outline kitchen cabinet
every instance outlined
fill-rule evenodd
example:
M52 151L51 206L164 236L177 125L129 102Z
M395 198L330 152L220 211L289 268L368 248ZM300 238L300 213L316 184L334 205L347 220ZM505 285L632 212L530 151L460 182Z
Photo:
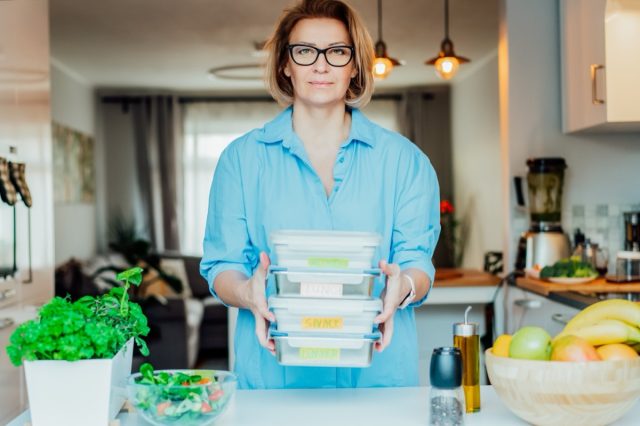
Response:
M508 326L507 333L512 334L520 328L526 326L538 326L544 328L549 334L553 336L561 332L564 327L565 323L580 311L579 309L553 301L543 296L515 287L510 287L508 290L507 302L508 316Z
M563 111L563 131L567 133L584 130L607 131L640 131L640 86L638 78L640 74L640 0L561 0L560 5Z

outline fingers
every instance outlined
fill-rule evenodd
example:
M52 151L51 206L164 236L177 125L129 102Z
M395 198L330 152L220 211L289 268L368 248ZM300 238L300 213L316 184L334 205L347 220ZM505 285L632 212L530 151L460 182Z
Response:
M275 322L275 315L269 310L265 301L264 303L259 304L256 308L260 316L261 316L266 320L271 322Z
M262 251L259 256L260 260L260 268L261 270L262 268L266 275L266 273L270 264L270 259L266 253L267 252Z
M275 345L273 339L268 339L268 321L260 315L255 316L256 321L256 325L255 332L260 345L264 347L269 350L273 354L275 354Z
M382 334L381 338L377 343L376 341L375 347L378 352L382 352L390 343L393 335L394 328L393 315L388 320L381 325L380 330Z
M395 308L390 305L385 303L385 306L380 314L374 318L374 324L381 324L387 322L391 317L392 319L394 312L395 314Z

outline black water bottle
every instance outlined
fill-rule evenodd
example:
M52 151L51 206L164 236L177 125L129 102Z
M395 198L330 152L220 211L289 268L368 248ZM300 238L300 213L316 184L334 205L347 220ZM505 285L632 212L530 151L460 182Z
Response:
M463 390L461 386L462 380L462 364L461 353L459 349L455 347L440 347L434 349L431 359L430 368L430 380L431 384L430 397L430 425L435 426L459 426L464 424L465 403Z

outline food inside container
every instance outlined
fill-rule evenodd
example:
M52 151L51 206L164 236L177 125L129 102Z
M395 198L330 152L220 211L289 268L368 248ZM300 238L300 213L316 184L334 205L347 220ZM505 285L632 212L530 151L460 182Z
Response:
M371 333L374 327L373 319L382 311L382 301L378 299L361 300L355 299L312 299L275 297L271 296L268 301L270 309L274 312L276 319L276 330L283 332L308 332L322 334L358 334L362 335Z
M129 401L144 420L154 425L166 425L205 426L210 425L224 412L235 392L237 385L237 378L233 373L219 370L164 370L154 371L150 364L143 364L140 369L140 373L133 374L129 377L127 386Z
M291 366L344 367L367 367L371 364L374 344L380 337L380 333L361 335L354 334L350 335L294 333L285 333L271 329L270 335L275 341L277 359L280 364Z
M372 293L375 278L379 275L379 269L374 269L361 272L327 271L305 268L292 269L280 268L283 270L273 270L276 282L277 293L281 296L294 297L339 298L369 298Z
M271 233L271 241L274 247L276 264L282 267L342 269L364 269L371 268L375 261L374 256L381 240L380 234L364 232L304 230L284 230Z

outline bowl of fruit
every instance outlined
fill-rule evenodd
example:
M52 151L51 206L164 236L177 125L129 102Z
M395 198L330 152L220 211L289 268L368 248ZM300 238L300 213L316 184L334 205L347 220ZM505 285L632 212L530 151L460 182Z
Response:
M523 327L512 335L500 335L492 348L485 350L485 361L490 381L499 397L512 412L526 421L538 425L602 425L612 423L623 416L640 398L640 358L637 352L640 342L640 304L624 300L611 299L593 304L579 313L568 323L563 331L553 338L542 328L533 326Z
M127 388L129 400L138 414L148 422L155 425L208 426L212 424L224 411L234 395L237 385L237 377L232 373L227 371L209 370L164 370L154 371L150 364L142 364L139 373L133 374L128 379Z

